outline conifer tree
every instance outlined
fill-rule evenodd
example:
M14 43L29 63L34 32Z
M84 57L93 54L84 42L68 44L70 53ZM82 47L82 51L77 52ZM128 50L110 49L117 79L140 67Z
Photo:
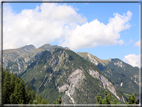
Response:
M61 104L62 103L61 96L59 96L58 104Z
M38 104L38 101L37 100L33 100L33 104Z
M117 104L117 102L115 98L112 103L113 104Z
M41 104L47 104L47 101L44 99L42 99Z
M10 103L9 95L11 95L10 88L11 88L10 85L10 75L8 69L6 69L5 74L3 79L3 83L2 88L3 88L2 91L2 99L3 103L8 104Z
M31 92L31 100L34 100L35 98L35 91L33 89Z
M20 83L18 85L18 93L19 101L20 105L21 103L25 103L26 98L25 97L26 92L25 89L23 81L20 79Z
M13 92L14 92L15 82L14 84L15 80L15 76L12 72L11 76L10 87L11 87L10 91Z
M97 96L97 102L98 104L102 104L102 99L100 95L100 93L98 93Z
M39 95L37 101L38 99L38 104L41 104L42 98L41 94Z
M100 95L100 93L98 93L96 99L97 99L97 103L100 104L117 104L117 102L115 98L112 102L111 99L113 98L111 93L108 94L107 90L104 91L105 95L105 96L103 100L102 99Z
M19 98L18 93L18 84L15 84L14 93L13 93L15 97L15 104L18 104L19 103L19 99L18 96Z
M10 102L11 104L15 104L16 102L15 103L15 98L14 94L11 94L10 98Z
M25 91L25 87L24 83L21 78L16 77L16 75L13 75L15 74L9 72L7 68L6 70L3 70L2 73L3 74L2 79L2 103L5 104L11 104L9 103L13 104L17 104L20 103L18 104L26 103L26 99L25 97L26 95Z
M40 104L47 104L47 101L46 100L42 98L41 93L38 97L38 94L35 98L35 92L36 91L32 90L30 83L28 83L28 84L25 88L25 84L24 81L20 78L22 77L16 77L18 76L14 74L9 72L8 69L4 70L3 68L2 75L2 103L5 104L34 104L32 103L37 104L37 103ZM58 101L57 99L57 103L61 104L61 96Z
M26 88L26 97L27 101L25 101L29 104L32 104L33 102L34 101L30 98L32 98L31 95L31 89L32 91L31 87L30 82L26 85L25 90Z
M32 90L30 82L29 81L25 88L28 93L31 89Z
M110 104L111 102L111 100L112 96L110 92L109 95L106 89L104 93L105 93L105 96L102 102L104 103L102 104Z
M127 104L136 104L137 100L136 102L136 98L134 94L130 95L129 94L128 102L125 103Z

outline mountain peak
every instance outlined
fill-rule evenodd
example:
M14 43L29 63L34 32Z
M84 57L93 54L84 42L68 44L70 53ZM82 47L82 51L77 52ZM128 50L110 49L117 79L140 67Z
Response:
M48 43L46 44L45 44L39 47L38 49L42 49L46 50L51 51L56 48L61 48L68 49L71 50L67 47L64 47L56 45L51 45Z
M53 46L48 43L46 44L45 44L39 47L38 49L42 49L46 50L51 51L55 48L57 48L61 46L53 45Z
M31 52L31 51L36 49L34 45L30 44L31 45L26 45L22 47L14 49L7 49L3 51L7 53L16 52L23 52L23 51L27 52Z
M46 44L45 44L39 47L40 48L46 48L52 46L48 43Z
M35 46L31 44L30 45L26 45L20 48L35 48Z
M82 57L89 59L88 60L96 65L98 65L98 62L102 64L103 66L107 66L106 65L108 61L109 60L104 60L100 59L97 57L87 52L80 52L76 53L78 54Z
M27 51L31 51L35 49L36 49L34 45L30 44L31 45L26 45L18 49L21 50Z

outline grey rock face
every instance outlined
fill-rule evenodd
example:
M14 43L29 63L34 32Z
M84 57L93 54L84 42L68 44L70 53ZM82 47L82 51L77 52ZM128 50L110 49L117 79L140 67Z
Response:
M65 84L59 88L59 91L65 91L65 95L69 97L71 100L74 105L76 103L73 97L73 94L75 94L75 87L78 88L79 88L79 84L85 77L85 75L84 75L82 70L81 69L77 69L73 71L68 77L67 83L69 84ZM65 103L66 102L63 98L63 102Z
M116 62L118 63L114 63L114 65L118 65L117 66L122 68L122 62L120 61Z
M112 83L108 81L107 77L106 79L101 73L100 75L98 71L90 70L89 69L89 74L93 77L98 79L101 80L102 84L105 90L106 89L107 89L111 92L120 100L119 96L118 96L114 87Z
M91 62L95 64L96 65L98 65L98 63L96 59L91 56L92 55L88 53L87 55L90 61Z
M26 45L26 46L16 49L4 50L3 57L3 66L4 68L8 68L10 71L11 72L16 73L18 74L27 69L27 68L30 64L38 59L42 54L44 50L42 49L49 49L47 48L51 46L44 45L46 46L43 46L43 48L39 48L37 49L32 45ZM56 48L58 46L53 46L52 49ZM55 63L54 61L53 63Z
M58 87L59 92L63 92L68 89L69 85L67 84L62 85L64 86Z

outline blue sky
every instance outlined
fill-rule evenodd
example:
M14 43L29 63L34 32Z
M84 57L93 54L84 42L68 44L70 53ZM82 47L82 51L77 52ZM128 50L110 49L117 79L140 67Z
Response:
M134 66L139 66L140 62L139 60L140 56L140 52L139 50L140 46L139 39L140 41L139 28L139 3L64 3L60 3L56 4L52 3L9 3L4 5L4 19L3 17L4 23L4 39L3 43L4 49L18 48L28 44L32 44L38 48L39 47L44 44L49 43L52 45L60 45L64 47L68 47L72 50L76 52L88 52L96 56L101 59L118 58Z

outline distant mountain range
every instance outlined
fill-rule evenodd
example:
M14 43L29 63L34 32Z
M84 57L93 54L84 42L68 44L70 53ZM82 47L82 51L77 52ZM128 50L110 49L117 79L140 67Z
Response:
M139 68L131 66L118 59L102 60L86 52L80 52L76 53L68 48L64 48L60 46L55 45L51 46L50 44L46 44L38 48L34 48L36 47L32 45L27 45L23 47L16 49L9 49L3 51L3 67L9 69L9 71L15 73L23 79L26 84L29 82L31 83L33 89L35 90L36 94L41 94L48 102L53 103L57 97L61 94L63 103L68 104L72 103L81 104L96 104L96 96L98 92L104 97L104 90L107 90L112 93L114 98L116 98L118 102L124 103L128 100L124 94L130 94L134 93L138 94L139 90L138 83Z

